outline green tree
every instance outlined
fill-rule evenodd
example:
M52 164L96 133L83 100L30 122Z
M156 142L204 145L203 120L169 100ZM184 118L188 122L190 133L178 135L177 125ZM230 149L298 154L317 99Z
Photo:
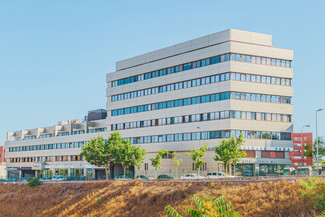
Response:
M151 160L151 164L155 169L155 178L157 178L157 174L158 168L161 168L161 161L162 157L164 154L168 154L169 152L169 151L165 149L160 149L162 150L159 150L158 154L153 158L149 157L150 162Z
M206 162L201 159L206 155L207 145L204 145L200 147L199 150L195 149L192 149L190 153L186 153L185 155L187 156L195 162L195 167L197 170L197 178L199 178L200 174L200 167Z
M223 196L219 196L221 197L214 199L216 200L205 200L195 195L190 196L194 201L196 205L197 209L193 209L186 206L183 206L184 211L190 215L190 216L197 217L240 217L240 214L236 212L233 210L233 206L231 202L227 203L227 199ZM164 209L167 213L167 216L176 217L182 217L171 205L167 205Z
M317 155L317 143L318 141L319 159L322 159L325 155L325 143L323 139L321 138L317 139L319 140L315 140L312 146L307 144L304 144L305 153L304 151L303 156L307 157L311 157L316 163Z
M177 156L181 157L180 156L182 155L175 153L177 152L173 152L172 154L171 152L172 160L173 160L176 172L176 180L177 178L177 170L180 165L183 161L182 159L176 159Z
M91 138L90 142L86 145L82 147L82 151L80 155L80 156L86 158L84 159L92 165L94 165L100 167L105 167L106 177L107 181L108 179L108 169L110 164L112 160L112 145L119 142L118 139L119 134L118 132L114 132L109 139L110 140L105 142L104 138L100 136L97 138Z
M114 159L114 164L121 164L124 174L124 180L125 178L126 169L130 167L130 166L134 166L138 168L139 171L141 169L141 165L144 161L146 153L147 154L146 150L140 147L141 146L132 145L130 144L130 140L123 140L122 142L114 146L113 147L112 155Z
M240 134L238 138L231 137L228 141L224 138L218 147L218 145L215 146L215 156L214 160L217 161L222 161L225 169L227 175L228 166L232 163L236 165L238 161L242 158L245 158L247 155L246 151L244 151L240 150L240 148L243 144L244 143L242 134Z

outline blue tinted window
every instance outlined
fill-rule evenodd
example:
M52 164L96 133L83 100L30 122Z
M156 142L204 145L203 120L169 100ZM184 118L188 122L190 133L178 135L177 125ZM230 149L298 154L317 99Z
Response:
M220 62L219 56L215 57L212 57L211 60L211 64L215 64Z

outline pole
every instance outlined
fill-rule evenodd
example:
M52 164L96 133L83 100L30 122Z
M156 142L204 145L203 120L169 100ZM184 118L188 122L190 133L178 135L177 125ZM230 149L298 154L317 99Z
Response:
M303 163L304 155L303 157L304 152L303 141L303 136L302 135L304 127L310 127L310 125L304 125L301 129L301 145L302 155L301 153L302 161L302 168L304 166ZM301 173L302 175L302 171L301 169Z
M317 161L316 166L316 174L319 175L319 170L318 172L319 168L318 153L318 135L317 120L317 112L320 110L317 110L316 113L316 143L317 141L316 147L317 151L316 158L316 163Z
M318 119L317 116L317 112L323 111L323 109L319 109L317 110L316 111L316 137L317 147L316 145L317 152L316 156L317 164L317 170L316 168L317 172L317 175L319 175L319 154L318 150L319 146L318 131L317 120Z

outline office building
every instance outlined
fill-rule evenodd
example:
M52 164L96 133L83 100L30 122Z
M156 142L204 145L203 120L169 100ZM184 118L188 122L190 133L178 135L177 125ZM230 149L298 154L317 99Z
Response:
M93 167L78 157L82 146L92 137L102 136L107 137L112 131L119 131L123 138L130 139L131 143L146 149L148 153L141 171L135 170L135 175L142 174L154 176L154 170L148 157L154 157L161 148L180 153L183 163L178 167L179 175L195 172L194 163L184 154L195 148L197 149L202 145L208 144L207 154L203 160L207 162L201 168L202 174L222 170L222 163L214 161L214 146L220 144L223 138L228 139L232 136L243 134L245 143L242 149L247 151L247 157L241 160L233 170L236 174L245 176L274 174L282 168L290 166L289 152L293 151L293 144L291 140L293 107L292 103L293 91L292 83L293 73L292 63L293 50L273 47L271 35L231 29L213 34L124 60L116 63L116 71L106 75L107 115L106 119L94 120L105 117L100 114L89 115L84 123L62 123L54 126L8 133L6 148L7 167L10 175L32 175L51 173L69 175L95 175L102 172L102 168ZM170 155L166 155L162 161L162 166L159 170L159 174L170 174L175 176L175 170ZM110 175L120 175L121 170L114 169Z
M154 156L161 148L181 153L184 161L179 169L186 172L194 172L194 164L184 153L207 143L210 149L204 159L207 163L200 169L212 171L221 170L221 164L213 160L214 154L213 147L219 144L223 138L227 139L234 136L244 135L245 143L243 149L247 150L247 156L236 168L236 173L249 176L255 174L263 175L276 173L279 169L290 166L289 151L293 150L291 138L293 106L291 100L294 91L291 83L293 76L292 62L293 58L293 51L289 49L279 48L272 46L272 35L230 29L117 62L115 72L107 74L107 119L108 129L120 131L123 137L130 139L131 143L140 145L148 151L145 166L140 173L153 174L154 168L150 166L150 162L148 158ZM173 168L172 160L163 161L160 173L173 173Z
M313 140L312 133L292 133L293 149L293 156L291 157L292 161L292 162L291 166L294 167L309 166L313 166L313 162L312 158L308 157L303 157L303 153L306 151L303 145L307 145L312 148Z

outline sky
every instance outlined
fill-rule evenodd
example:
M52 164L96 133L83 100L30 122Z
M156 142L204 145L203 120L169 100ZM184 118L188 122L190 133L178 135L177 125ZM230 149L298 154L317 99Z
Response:
M170 0L158 1L109 1L105 0L87 1L83 0L55 1L34 0L24 1L0 0L0 145L4 144L7 132L55 125L59 121L83 119L89 110L105 108L106 104L105 90L106 86L106 73L113 72L117 61L231 28L273 35L273 46L294 50L294 95L293 99L294 111L293 121L295 132L300 132L303 125L310 124L310 128L303 131L315 133L315 110L321 108L325 108L325 69L322 54L325 49L325 12L325 1L280 0L264 1L215 1ZM318 128L319 136L325 136L325 111L318 113Z

